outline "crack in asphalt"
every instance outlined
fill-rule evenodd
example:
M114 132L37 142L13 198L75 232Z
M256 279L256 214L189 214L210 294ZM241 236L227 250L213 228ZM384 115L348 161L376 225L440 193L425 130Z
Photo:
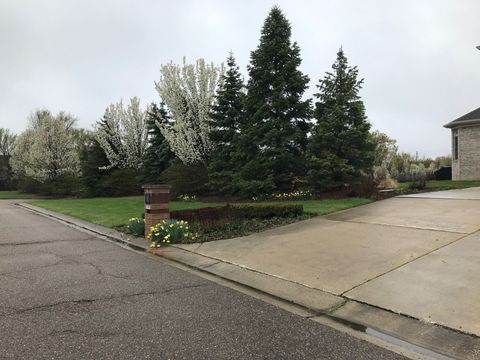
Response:
M130 279L135 278L130 275L118 275L110 273L101 268L100 266L88 261L79 261L73 257L47 252L42 252L43 254L52 255L60 259L54 263L30 267L24 269L6 272L0 272L0 276L9 276L16 279L20 280L25 278L13 276L14 275L46 268L53 267L60 265L67 265L71 264L82 265L88 265L94 268L99 275L117 278L120 279ZM83 254L79 256L87 255Z
M112 300L125 299L133 297L149 295L156 295L167 294L173 292L189 289L211 286L209 283L200 283L202 284L189 285L162 290L140 292L131 294L117 295L112 296L89 299L66 300L55 303L39 305L23 309L15 309L14 312L2 315L0 317L23 314L27 312L40 310L41 311L68 304L81 305L86 304L90 304L95 302Z

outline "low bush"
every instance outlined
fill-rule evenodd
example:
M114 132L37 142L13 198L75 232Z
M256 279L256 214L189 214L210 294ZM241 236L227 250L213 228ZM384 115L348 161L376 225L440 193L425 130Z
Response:
M185 220L190 222L211 223L227 222L227 221L235 219L267 219L276 217L281 218L294 217L303 215L303 205L265 205L227 205L222 207L200 208L202 209L174 211L170 213L171 218Z
M378 183L372 176L364 176L360 178L355 183L351 185L351 190L349 195L355 197L367 198L371 198L376 192Z
M254 197L251 199L255 201L260 200L280 200L284 201L299 200L309 200L313 198L313 193L309 190L297 190L295 191L279 193L274 193L270 195L266 196L260 196Z
M424 167L422 166L412 166L410 171L411 181L408 186L409 189L414 190L422 190L426 188L426 182L428 178L428 174Z
M203 242L219 240L245 236L267 230L276 227L294 223L301 220L306 220L314 215L301 215L303 216L282 218L277 217L266 219L243 219L220 223L217 223L212 226L211 224L196 223L192 223L191 227L198 236L197 241Z
M196 239L196 234L191 233L189 227L188 222L181 220L163 220L162 222L150 228L150 232L148 235L148 237L152 242L150 246L151 248L166 246L170 244L186 243L190 242L194 242Z
M411 190L422 190L426 188L426 179L422 178L416 178L418 179L414 179L408 184L408 188Z
M265 205L239 205L233 206L234 210L239 217L249 219L257 218L261 219L265 219L277 217L281 218L292 217L303 215L303 205Z
M18 180L18 190L22 192L50 196L76 196L82 193L82 186L79 177L69 174L65 174L54 180L48 180L41 182L29 177L24 177Z

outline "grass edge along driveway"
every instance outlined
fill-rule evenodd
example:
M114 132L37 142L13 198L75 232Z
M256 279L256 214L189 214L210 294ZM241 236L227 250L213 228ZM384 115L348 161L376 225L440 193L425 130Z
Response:
M73 199L49 199L29 200L28 203L33 205L74 217L100 225L112 228L127 224L129 218L140 216L144 210L144 196L133 196L131 197L103 198ZM372 202L368 199L358 198L346 198L348 199L330 200L283 201L266 203L264 202L250 203L248 204L261 206L263 204L303 204L305 213L323 215L357 206L363 205ZM220 206L225 204L218 202L183 201L172 201L170 204L170 211Z
M0 200L7 200L26 199L30 199L38 197L38 196L32 194L24 193L23 193L19 191L13 191L7 190L9 191L0 191Z

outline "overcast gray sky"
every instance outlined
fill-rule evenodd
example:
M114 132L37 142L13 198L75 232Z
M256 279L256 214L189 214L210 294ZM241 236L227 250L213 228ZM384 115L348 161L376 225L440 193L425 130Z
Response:
M185 55L190 62L199 57L217 63L224 62L229 50L233 51L245 76L250 53L257 46L263 22L273 4L278 4L292 24L293 38L301 46L302 69L311 79L308 97L315 91L318 80L331 66L338 48L342 45L352 65L357 65L365 82L362 94L369 118L374 127L397 139L401 150L428 156L446 155L450 152L449 133L442 125L480 106L480 52L474 48L480 44L480 0L348 0L338 1L276 0L200 1L176 0L0 0L0 127L7 127L18 133L25 128L29 114L37 108L47 108L55 112L65 110L77 115L81 127L89 127L100 118L109 103L139 95L143 103L159 100L153 82L158 79L160 65L171 60L180 63Z

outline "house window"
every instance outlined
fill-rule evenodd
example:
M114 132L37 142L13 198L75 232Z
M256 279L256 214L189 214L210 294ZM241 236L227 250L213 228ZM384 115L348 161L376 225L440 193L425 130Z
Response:
M454 130L453 133L453 156L454 160L458 160L459 152L459 145L458 134L458 130Z

